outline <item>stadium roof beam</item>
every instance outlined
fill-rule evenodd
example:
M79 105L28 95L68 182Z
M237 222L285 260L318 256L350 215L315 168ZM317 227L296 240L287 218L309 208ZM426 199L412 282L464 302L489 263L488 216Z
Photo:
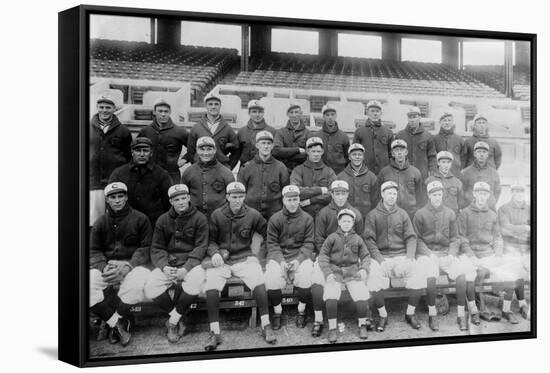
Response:
M382 34L382 59L392 61L401 61L401 42L402 38L400 35L392 34Z
M319 56L338 56L338 33L336 30L326 29L319 29Z
M168 47L180 48L179 47L181 44L181 20L177 19L169 18L157 18L157 44Z
M459 52L459 38L442 38L442 43L441 47L442 59L441 58L442 63L453 67L454 68L458 69L461 64L459 58L460 60L461 56Z
M250 53L251 57L259 56L271 51L271 27L266 25L250 25Z

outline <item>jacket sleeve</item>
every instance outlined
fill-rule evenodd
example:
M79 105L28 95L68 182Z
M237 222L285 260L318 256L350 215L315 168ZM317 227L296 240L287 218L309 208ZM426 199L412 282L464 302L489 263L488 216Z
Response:
M460 241L460 253L465 254L470 257L474 255L473 251L472 251L469 240L467 236L467 231L468 221L467 212L464 211L460 213L458 220L458 230Z
M220 248L219 247L219 223L215 212L210 216L209 227L209 240L207 252L210 257L219 252Z
M113 170L108 180L108 184L115 182L124 182L126 181L122 180L120 173L120 167Z
M473 152L473 145L475 144L471 144L471 141L469 141L465 140L466 156L466 162L463 166L463 168L465 168L472 164L474 159Z
M498 202L499 198L501 194L501 184L500 177L497 171L495 170L494 169L495 180L494 187L494 191L495 203Z
M468 154L468 150L465 142L463 138L459 137L460 141L460 149L461 149L460 153L461 169L464 169L466 166ZM454 175L458 177L461 175Z
M104 229L105 217L103 216L97 220L92 227L90 235L90 269L97 269L102 273L104 268L107 264L107 259L105 255L104 250L103 244L105 235Z
M187 152L185 156L184 157L188 163L193 163L196 152L196 143L198 139L195 131L193 127L189 134L187 144Z
M324 211L320 211L317 215L315 219L314 238L316 251L319 253L322 246L327 237L326 232L326 219Z
M370 254L368 249L363 239L358 235L359 245L359 253L360 265L361 269L364 269L367 273L368 274L369 273L370 263Z
M419 255L424 255L429 256L433 254L432 250L430 250L428 246L422 238L422 235L424 223L423 219L422 214L417 211L413 218L412 224L415 231L417 235L417 242L416 253Z
M256 219L254 227L254 231L261 235L262 237L262 241L261 246L262 248L260 252L266 253L267 251L267 222L263 216L258 212L256 210Z
M312 217L311 219L307 219L305 227L305 232L304 241L302 247L300 248L300 252L297 258L300 264L305 260L311 258L312 254L314 250L314 222Z
M343 150L344 154L345 164L346 166L349 162L349 157L348 152L350 145L350 141L348 136L344 134L343 137L344 141L343 142Z
M360 212L358 211L356 211L356 217L354 225L354 229L357 234L360 235L364 230L364 224L365 226L364 218Z
M169 189L172 185L172 180L170 176L167 171L163 170L162 174L161 189L161 200L163 208L163 212L165 212L169 210L171 206L168 196L168 191Z
M281 131L276 131L274 139L274 146L272 154L275 158L280 159L287 159L292 157L295 155L300 153L299 147L286 147L284 143L284 136L279 132Z
M450 242L449 245L449 255L456 256L458 256L460 247L460 237L458 231L458 226L456 213L452 212L450 220L449 235Z
M311 202L314 203L319 203L325 205L329 204L332 198L331 194L329 193L325 193L327 194L320 194L311 198ZM328 181L328 187L326 188L330 189L330 184L331 186L332 182L336 180L336 175L332 169L330 168L326 168L328 169L328 173L327 177Z
M165 220L162 215L157 221L153 232L151 248L151 260L153 265L161 270L168 265L168 254L167 249L169 242L167 242L168 238L164 228L165 226Z
M150 256L150 251L152 240L152 229L149 220L146 216L140 215L139 222L140 242L140 246L133 254L129 262L132 267L134 267L146 264L149 260Z
M429 171L435 171L437 168L437 164L436 160L437 152L435 144L434 137L430 135L430 137L427 142L427 149L428 167Z
M465 207L466 207L466 202L464 190L464 186L461 180L459 178L458 183L459 183L457 195L457 200L458 208L461 209ZM457 218L458 220L458 215Z
M493 225L492 233L493 237L493 248L497 256L498 255L499 256L503 254L503 241L498 220L499 219L496 219L494 224Z
M131 146L132 138L131 133L127 128L127 135L123 138L122 143L122 148L126 159L126 163L130 162L132 159L131 150Z
M248 189L248 181L249 175L247 171L245 171L245 164L241 164L237 175L237 181L242 182L245 187L247 191Z
M371 191L370 195L371 205L373 207L377 205L381 197L380 191L380 187L378 182L378 178L373 172L372 176L373 175L372 181L369 181L371 186Z
M495 140L494 154L494 158L496 169L499 169L502 163L502 151L499 143Z
M402 210L403 216L404 238L406 245L407 258L411 259L415 259L417 244L417 237L415 232L411 221L407 213Z
M303 169L302 167L296 167L292 172L290 176L290 184L298 186L300 190L300 200L303 201L314 197L322 193L321 187L303 187L303 180L302 176L299 171Z
M235 166L236 166L239 161L241 153L240 144L237 136L234 130L230 127L229 128L229 141L232 145L231 149L230 150L229 163L231 171Z
M280 220L272 218L268 221L267 230L267 261L273 260L279 263L283 262L284 258L280 244L281 237L280 236L282 230L280 226Z
M209 236L208 238L209 230L207 218L203 214L199 214L197 218L195 230L194 249L189 253L188 258L185 264L184 263L184 268L188 271L199 265L206 255L207 250L209 241Z
M366 245L371 255L377 262L381 263L384 259L377 246L376 221L375 217L369 213L365 220L365 229L363 233L363 238Z
M290 183L290 176L286 167L287 166L281 165L280 169L279 182L280 180L281 189L281 191L283 187L289 185Z
M320 268L324 275L325 279L333 272L330 265L330 255L333 247L335 243L335 238L331 234L324 242L322 246L317 260Z
M511 212L506 206L502 206L498 211L498 216L500 229L503 239L520 237L521 238L531 231L529 230L527 225L513 225L510 216Z

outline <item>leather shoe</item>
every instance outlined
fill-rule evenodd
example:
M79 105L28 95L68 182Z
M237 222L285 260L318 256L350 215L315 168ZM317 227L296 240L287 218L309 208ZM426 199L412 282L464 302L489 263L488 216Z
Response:
M167 332L167 338L170 343L177 343L180 337L178 331L178 324L175 325L170 323L167 319L165 326L166 324Z
M119 319L116 324L114 328L118 334L120 339L121 346L125 346L129 344L131 338L131 334L129 330L129 323L127 320Z
M457 322L461 331L465 331L468 330L468 326L467 319L465 316L458 316L457 318Z
M314 322L312 329L311 335L314 337L320 337L322 333L323 327L323 323L321 322Z
M527 320L531 319L530 318L530 310L528 305L524 305L520 307L520 313L523 318Z
M187 330L186 331L187 326L184 321L184 317L181 317L178 323L178 335L180 338L184 336L186 334Z
M517 324L520 322L512 312L502 312L502 318L506 319L510 324Z
M272 330L277 330L281 329L281 314L275 314L277 313L273 314L271 322L271 326Z
M379 317L379 318L376 325L376 330L379 332L383 332L387 326L388 324L388 318L386 317Z
M439 321L437 317L435 316L429 316L429 326L432 331L438 331L439 329Z
M296 320L296 326L299 328L304 328L306 325L306 317L305 313L298 313Z
M266 327L262 329L263 331L263 333L262 333L265 340L268 344L276 344L277 340L277 338L275 334L270 327Z
M211 351L216 349L218 345L222 344L222 338L220 334L215 334L215 333L211 331L208 338L207 343L205 346L205 351Z
M364 324L359 327L359 338L363 340L368 339L367 329L367 325L365 324Z
M411 315L406 315L405 320L413 329L420 329L421 326L414 313Z
M338 336L338 330L336 329L329 329L328 334L328 342L332 344L337 342Z
M366 322L366 326L368 331L373 331L375 330L375 326L373 320L371 318L367 318Z
M114 328L109 328L108 338L110 344L115 344L119 342L120 340L119 334L117 332Z
M470 316L470 317L472 324L476 325L480 325L481 321L479 312L477 313L472 313Z
M101 324L100 324L97 336L97 341L101 341L106 339L108 338L110 333L110 329L111 329L106 322L102 321L101 320Z

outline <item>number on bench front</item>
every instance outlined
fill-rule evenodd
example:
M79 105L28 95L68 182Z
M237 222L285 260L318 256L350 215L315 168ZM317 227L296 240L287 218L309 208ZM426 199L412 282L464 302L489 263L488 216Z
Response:
M236 300L234 303L235 306L238 307L244 307L245 305L245 301L241 300Z

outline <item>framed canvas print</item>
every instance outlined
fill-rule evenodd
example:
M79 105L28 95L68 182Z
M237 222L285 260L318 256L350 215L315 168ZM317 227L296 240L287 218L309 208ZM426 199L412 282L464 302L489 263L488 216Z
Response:
M59 13L59 358L78 367L362 349L528 338L536 337L536 174L536 35L528 34L277 18L145 9L81 6Z

